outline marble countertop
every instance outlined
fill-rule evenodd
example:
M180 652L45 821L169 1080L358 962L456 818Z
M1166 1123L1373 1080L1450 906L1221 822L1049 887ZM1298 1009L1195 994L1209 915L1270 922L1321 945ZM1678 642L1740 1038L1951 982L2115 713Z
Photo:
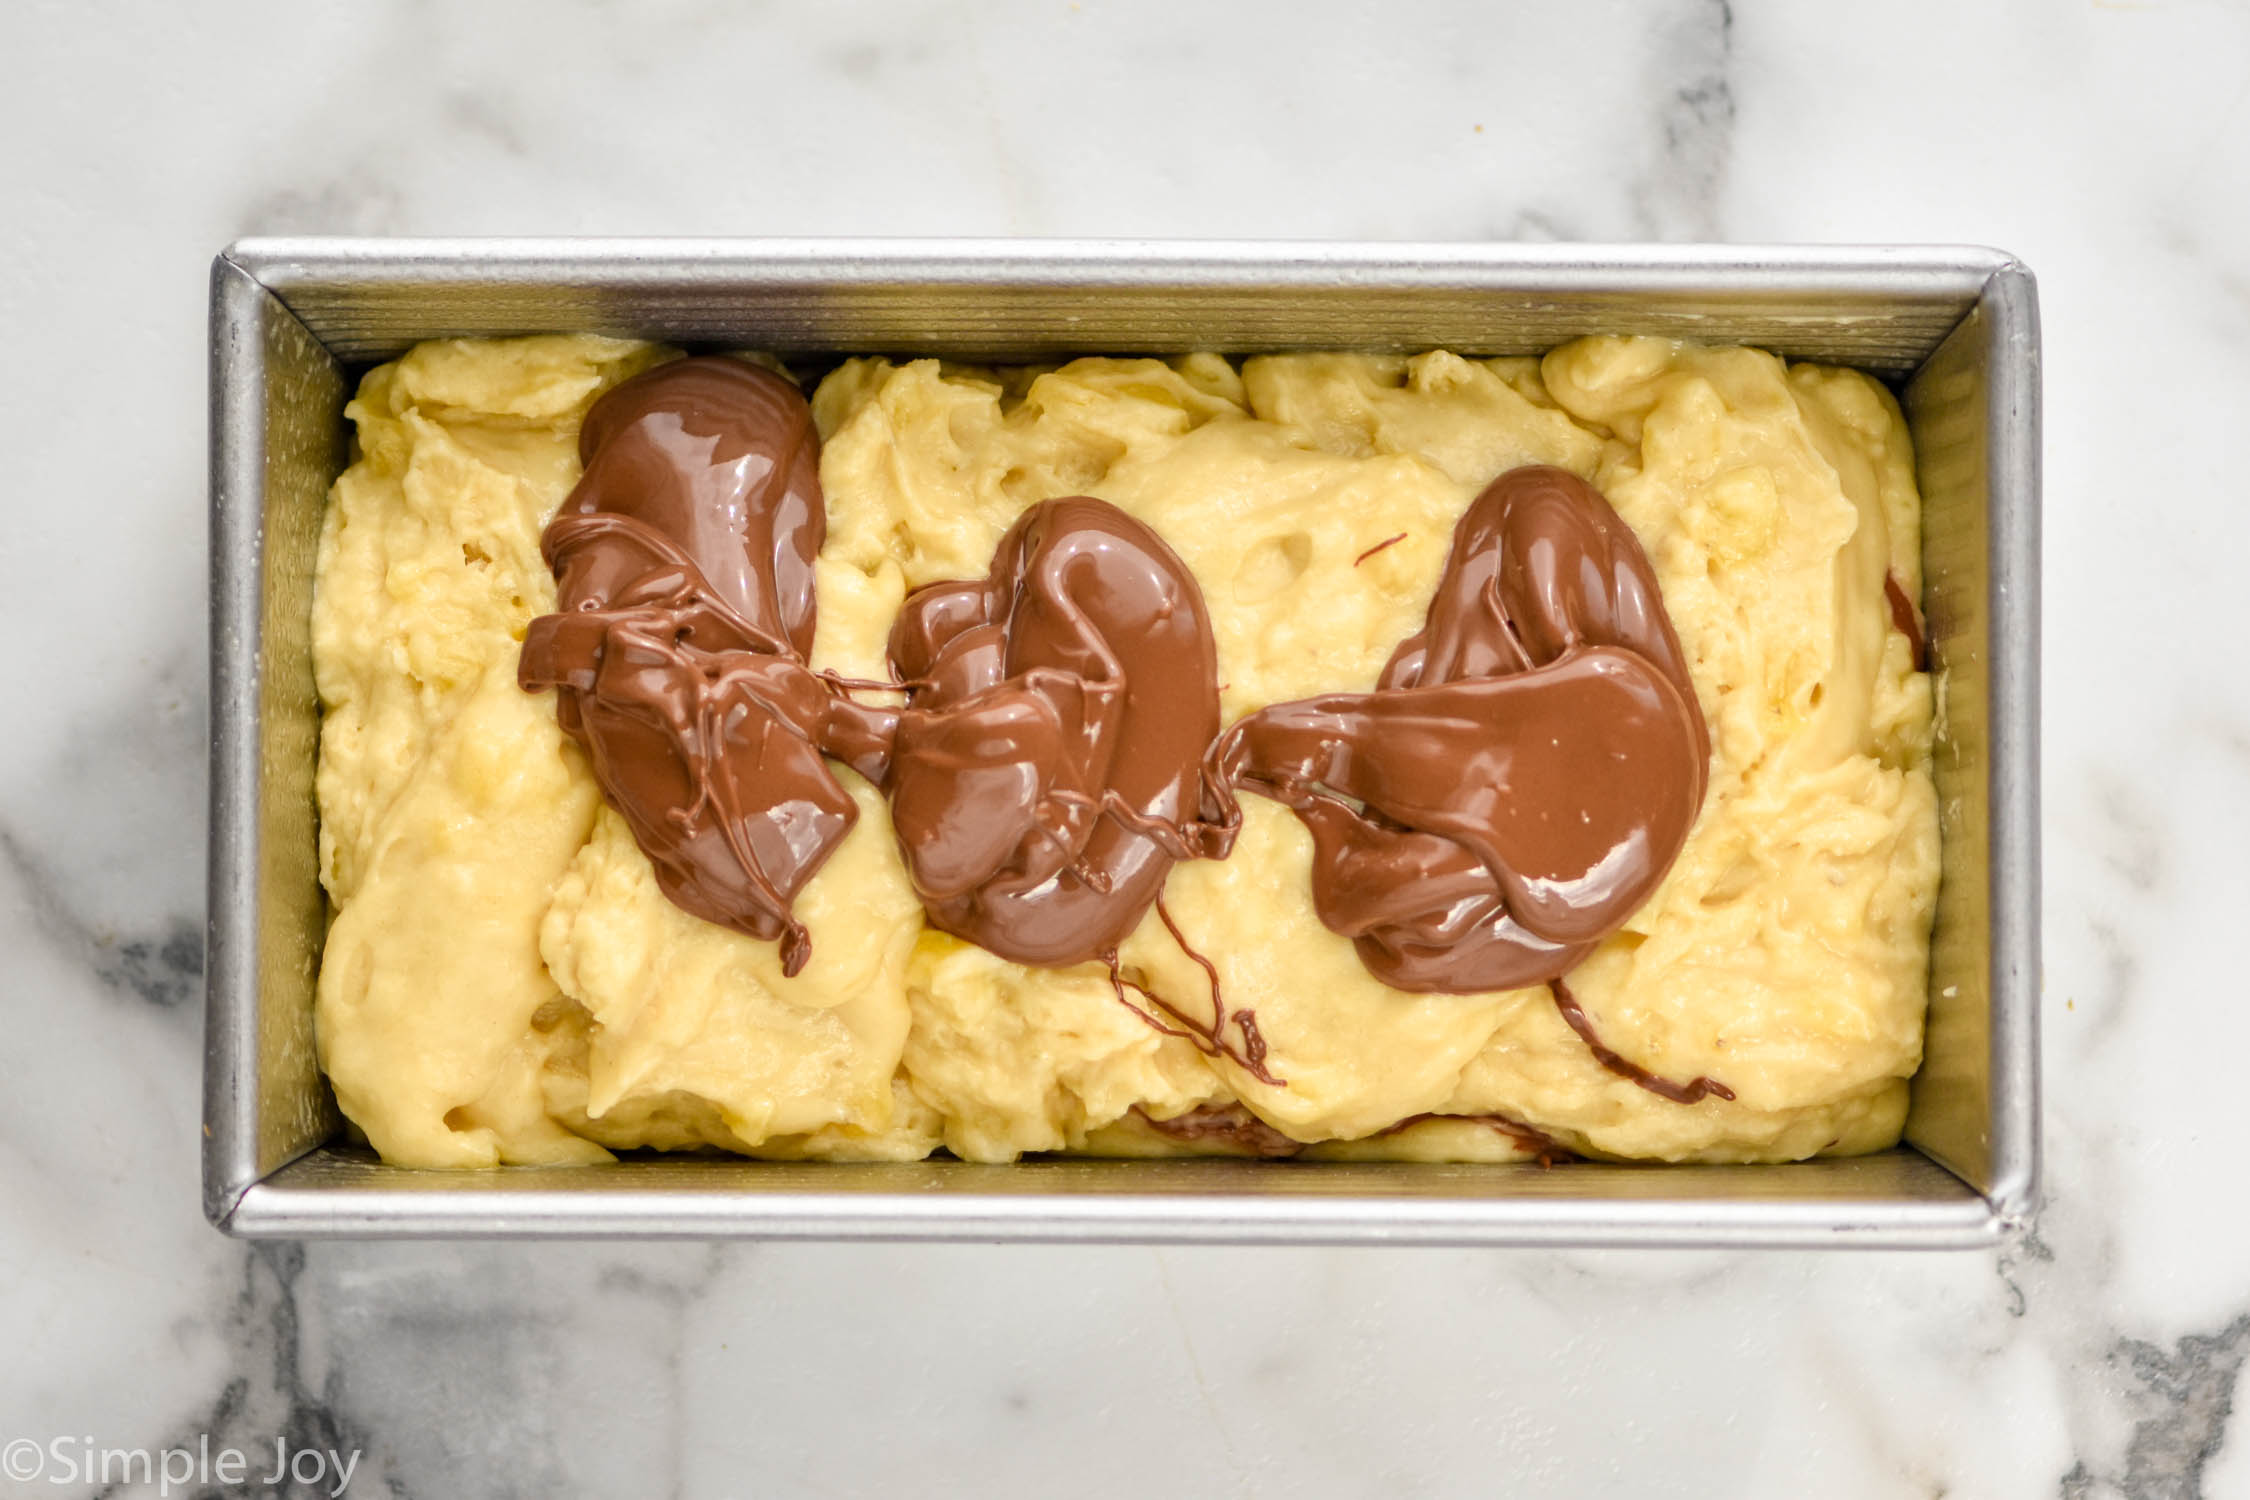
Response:
M0 996L9 1040L0 1148L0 1441L35 1440L42 1472L0 1447L5 1494L89 1494L57 1475L103 1449L242 1449L256 1494L280 1440L299 1464L287 1494L334 1492L303 1455L358 1452L350 1494L1444 1494L2188 1497L2250 1495L2250 1420L2233 1411L2250 1345L2250 1219L2230 1160L2250 1020L2216 941L2250 906L2250 672L2228 655L2250 515L2236 491L2250 370L2250 11L2231 3L1917 3L1843 9L1758 0L1528 6L1160 3L824 5L175 5L18 0L0 13L0 328L10 731L0 737ZM1987 242L2019 253L2042 278L2047 358L2045 719L2047 1204L2036 1231L1995 1252L1899 1254L1410 1252L782 1245L235 1244L197 1209L204 730L204 273L210 254L241 233L912 234Z

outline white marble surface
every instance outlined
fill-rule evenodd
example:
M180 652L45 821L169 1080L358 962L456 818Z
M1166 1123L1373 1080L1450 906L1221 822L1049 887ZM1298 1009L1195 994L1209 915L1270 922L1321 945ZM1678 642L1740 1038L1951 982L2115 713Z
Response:
M2250 1496L2250 1417L2230 1413L2250 1344L2250 1224L2237 1137L2250 1015L2221 945L2250 905L2250 672L2233 653L2250 519L2240 494L2250 343L2250 10L2228 3L1522 5L751 5L11 3L0 14L0 422L9 472L0 547L9 728L0 737L0 1438L245 1448L264 1473L275 1440L363 1450L349 1493L418 1496L991 1494L1972 1496ZM240 1246L206 1228L196 1204L203 747L203 289L207 257L236 234L269 231L1006 234L1984 241L2021 253L2042 277L2047 337L2046 675L2048 1206L2035 1235L1997 1253L1819 1255L1201 1251L788 1246ZM8 1494L72 1494L49 1471Z

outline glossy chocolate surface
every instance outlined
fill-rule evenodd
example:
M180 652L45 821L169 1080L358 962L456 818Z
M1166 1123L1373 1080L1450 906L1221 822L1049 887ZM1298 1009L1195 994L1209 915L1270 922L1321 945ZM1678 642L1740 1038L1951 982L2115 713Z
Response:
M1373 692L1332 694L1268 707L1236 724L1212 750L1220 778L1290 805L1314 836L1313 896L1325 925L1353 938L1362 962L1383 982L1408 991L1478 992L1534 984L1567 972L1646 900L1677 855L1699 810L1707 776L1708 737L1683 658L1647 559L1632 532L1593 488L1562 469L1531 466L1500 476L1464 513L1423 629L1397 647Z
M905 861L934 925L1020 963L1054 966L1111 955L1154 903L1175 860L1225 855L1237 822L1232 802L1205 783L1200 763L1219 728L1215 649L1201 590L1183 563L1154 532L1105 501L1073 496L1036 504L1004 535L986 578L927 586L908 598L889 642L894 672L909 689L884 780Z
M664 893L684 910L755 937L782 941L786 971L795 974L809 957L809 938L790 912L793 899L853 825L858 811L823 759L824 743L848 759L875 760L886 727L881 717L848 702L804 664L816 624L812 564L826 532L816 438L805 399L785 378L731 358L682 359L627 380L595 402L580 435L584 474L545 531L542 550L557 579L559 612L531 622L519 661L519 682L528 691L556 689L558 722L586 749L604 791L652 862Z

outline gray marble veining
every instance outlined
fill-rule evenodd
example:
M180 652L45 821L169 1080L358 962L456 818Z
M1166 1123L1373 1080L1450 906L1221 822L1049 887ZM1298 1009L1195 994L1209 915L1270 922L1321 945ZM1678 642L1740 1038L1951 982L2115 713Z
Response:
M1236 1494L2218 1497L2249 1494L2250 1214L2231 1190L2250 1014L2224 944L2250 908L2250 691L2226 619L2250 545L2236 434L2250 396L2250 11L2221 4L1912 3L1854 12L1768 0L1657 0L1535 7L1051 3L782 6L540 4L178 7L108 0L0 10L5 363L9 728L0 737L0 980L10 1063L0 1113L0 1438L96 1447L358 1453L350 1495ZM195 1195L202 780L202 270L235 234L288 231L1062 234L1984 241L2021 253L2042 276L2048 344L2047 680L2049 1205L2035 1231L1992 1253L1860 1256L767 1246L235 1245L202 1224ZM11 1474L7 1494L157 1493Z

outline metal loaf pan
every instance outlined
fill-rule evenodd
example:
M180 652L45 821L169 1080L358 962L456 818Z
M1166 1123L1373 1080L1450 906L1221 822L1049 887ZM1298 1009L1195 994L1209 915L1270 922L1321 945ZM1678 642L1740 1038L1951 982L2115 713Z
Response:
M205 1203L227 1232L255 1236L605 1235L1308 1243L1964 1246L1990 1243L2025 1221L2035 1203L2038 1155L2038 332L2033 278L2008 255L1981 249L847 241L357 240L245 240L214 262L211 315L211 788ZM1914 432L1926 509L1926 612L1945 691L1938 773L1944 853L1925 1061L1903 1147L1876 1157L1775 1166L1439 1166L1339 1163L1029 1161L1015 1166L782 1164L700 1158L459 1174L393 1169L338 1141L339 1116L314 1063L310 1005L326 909L316 878L313 776L317 728L307 623L320 510L346 453L342 406L359 371L425 337L586 330L812 355L870 351L1004 361L1087 353L1336 349L1532 354L1586 332L1635 332L1749 345L1858 366L1898 382Z

